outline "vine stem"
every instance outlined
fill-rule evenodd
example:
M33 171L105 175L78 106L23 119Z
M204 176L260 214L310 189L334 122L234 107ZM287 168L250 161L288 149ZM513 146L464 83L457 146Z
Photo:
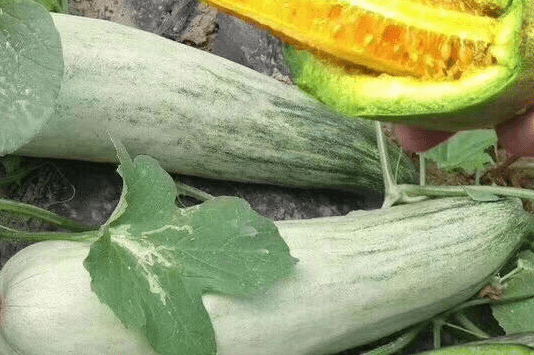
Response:
M413 341L425 327L427 323L421 323L413 327L407 331L391 342L385 344L366 352L365 352L360 355L388 355L396 353L405 347Z
M534 298L534 293L525 295L510 297L499 300L493 300L486 298L477 298L466 301L448 310L441 314L441 317L447 317L452 314L455 314L467 308L489 304L489 305L496 304L494 305L512 303L524 301Z
M520 188L496 186L483 186L479 185L459 186L432 186L428 185L422 186L406 184L402 184L397 186L398 189L409 196L423 196L442 197L465 196L469 196L469 192L476 192L493 194L498 196L515 197L534 201L534 190Z
M382 130L381 124L379 121L375 121L375 126L377 137L377 142L380 159L381 168L382 170L385 187L385 192L386 196L390 195L395 191L396 181L394 181L392 172L390 166L389 158L387 152L387 147L384 134Z
M9 239L15 241L20 241L35 242L53 240L83 241L92 242L97 240L101 234L101 230L94 230L74 233L62 232L29 232L16 230L0 225L0 239Z
M473 185L465 186L433 186L429 185L397 184L393 177L387 153L387 143L379 121L375 121L375 125L377 137L377 143L385 187L385 198L382 208L389 207L397 203L409 203L421 201L429 197L442 197L471 196L471 193L476 193L491 194L496 196L509 197L514 197L534 201L534 190L510 187Z
M432 321L433 335L433 345L434 349L438 349L441 348L441 330L443 326L445 323L444 319L441 317L437 317Z
M485 332L477 326L466 316L464 312L461 311L455 314L457 320L463 327L457 328L459 329L467 332L475 336L480 339L487 339L491 337L490 335ZM447 324L450 326L452 325Z
M426 185L426 161L425 154L417 154L419 155L420 171L420 179L419 183L421 187L422 186Z
M410 203L420 201L426 199L426 196L409 196L402 191L397 184L393 176L390 166L389 158L387 152L387 144L385 136L382 130L381 124L379 121L375 121L375 127L377 138L377 143L379 154L381 167L385 186L385 196L382 208L386 208L391 206L398 202L405 203Z
M36 218L50 225L65 229L74 233L54 232L29 232L21 231L0 225L0 238L14 240L35 241L56 240L74 240L79 241L92 240L96 240L100 232L99 230L100 226L89 226L76 221L56 214L47 210L29 204L5 199L0 199L0 211L5 211L15 215ZM207 201L215 197L200 190L175 181L179 194L187 195L201 201Z
M488 336L484 336L478 333L466 328L450 323L446 322L445 324L444 322L444 326L449 326L447 327L452 328L474 336L478 338L486 339L490 337Z
M0 211L6 211L13 214L35 218L39 219L48 224L63 228L70 231L77 232L90 231L98 229L100 226L89 226L68 218L56 214L47 210L31 205L20 202L4 199L0 199Z
M193 187L182 183L175 180L175 184L179 195L185 195L196 199L203 202L210 200L215 198L215 196Z

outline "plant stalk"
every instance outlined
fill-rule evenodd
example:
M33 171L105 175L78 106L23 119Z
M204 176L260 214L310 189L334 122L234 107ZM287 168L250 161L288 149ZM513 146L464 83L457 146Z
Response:
M387 152L387 144L386 139L381 127L381 123L379 121L375 121L375 127L377 138L377 143L379 154L382 173L385 186L385 196L382 208L392 207L395 203L411 203L420 201L426 199L426 196L409 196L400 189L393 177Z
M95 230L76 233L62 232L29 232L16 230L0 225L0 239L8 239L14 241L21 241L36 242L52 240L82 241L92 242L97 240L101 234L101 230Z
M426 184L426 160L425 155L424 153L420 153L419 156L420 168L419 166L420 174L420 180L419 185L421 186L425 186Z
M175 184L177 188L178 194L179 195L185 195L196 199L197 200L204 202L215 198L215 196L190 186L177 181L175 181Z
M48 224L74 232L92 231L98 229L100 226L89 226L71 219L61 216L47 210L31 205L20 202L4 199L0 199L0 211L6 211L13 214L35 218L39 219Z
M478 338L481 338L486 339L490 337L488 336L489 337L483 336L482 336L478 333L469 329L462 327L451 323L445 322L444 325L454 329L459 330L463 332L474 336Z
M361 355L387 355L394 354L404 348L412 342L419 334L423 330L426 323L422 323L415 326L410 329L391 342L387 343L369 351L359 354Z
M460 324L461 324L463 328L458 328L469 333L477 337L477 338L486 339L492 337L477 326L466 316L464 312L459 312L455 315L457 320Z
M434 349L438 349L441 348L441 330L443 326L445 323L444 319L442 317L438 317L433 320L433 343Z
M515 197L534 201L534 190L510 187L492 186L478 186L474 185L464 186L432 186L428 185L422 186L405 184L397 185L398 189L409 196L413 197L417 196L442 197L465 196L469 196L467 190L475 192L491 193L492 194L505 197Z

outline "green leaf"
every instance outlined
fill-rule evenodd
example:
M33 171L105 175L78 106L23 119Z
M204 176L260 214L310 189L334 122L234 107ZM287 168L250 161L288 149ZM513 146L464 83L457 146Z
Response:
M60 88L63 72L63 61L60 37L48 12L44 7L30 0L0 0L0 113L2 111L0 137L0 155L11 153L29 141L41 128L52 113L54 104Z
M8 155L0 158L0 165L2 165L5 172L5 177L0 177L0 188L9 186L10 184L14 183L20 186L22 179L35 169L35 167L23 164L23 159L21 156L13 155Z
M448 171L455 169L461 169L465 171L473 171L484 168L486 165L495 163L490 156L484 151L497 143L497 137L494 130L471 130L460 132L450 139L425 153L425 157L432 160L437 164L439 168Z
M67 13L68 11L68 1L66 0L34 0L34 1L43 5L47 10L55 12L63 13Z
M517 266L523 270L530 272L534 272L534 253L530 250L524 250L518 254Z
M487 202L496 201L500 200L500 197L492 193L486 191L482 191L475 189L474 189L470 186L463 186L464 189L471 199L475 200L476 201Z
M125 188L118 209L105 226L105 235L93 244L84 264L92 276L92 288L101 300L109 306L127 327L139 329L145 333L155 350L163 354L176 354L178 348L182 354L193 355L216 354L214 333L209 317L202 304L201 297L204 292L215 292L243 296L251 296L266 289L274 282L290 273L295 262L273 222L252 210L246 201L231 197L219 197L192 207L181 209L175 206L176 188L173 180L151 157L139 156L132 162L118 142L118 154L121 164L119 171L123 178Z
M534 354L534 349L524 345L514 344L479 344L475 345L469 345L453 346L421 353L418 355L530 355Z
M530 332L534 331L534 297L523 301L500 304L495 304L491 306L493 314L507 335L521 332ZM534 253L531 251L524 251L519 254L517 264L518 268L512 277L507 280L505 284L505 298L527 297L534 294Z

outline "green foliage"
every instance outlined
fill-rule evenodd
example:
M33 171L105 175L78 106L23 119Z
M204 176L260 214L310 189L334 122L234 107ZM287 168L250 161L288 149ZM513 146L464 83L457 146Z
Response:
M2 115L2 128L0 132L0 155L10 153L29 141L48 119L52 112L61 84L63 73L63 59L60 38L49 13L41 6L30 0L0 0L0 67L0 81L1 85L0 108Z
M484 168L489 164L493 164L494 162L490 155L485 151L497 143L497 137L494 130L473 130L469 131L464 131L460 132L450 139L425 153L424 157L432 160L437 163L438 167L446 171L450 171L456 169L461 169L465 171L473 171Z
M500 199L498 196L488 191L480 191L475 189L471 186L463 186L463 188L469 197L476 201L487 202L492 201L496 201Z
M512 334L522 332L534 332L534 298L530 298L523 301L492 305L492 311L494 316L507 334ZM505 298L526 297L534 294L534 253L529 250L521 252L518 256L517 267L507 279L505 283Z
M49 10L49 11L61 13L68 13L69 6L68 1L69 0L33 0L38 3L39 3Z
M176 349L187 355L204 355L216 353L214 333L209 317L200 298L205 291L244 296L249 296L262 291L278 279L289 274L295 261L289 254L289 250L272 221L255 213L244 200L231 197L216 198L199 205L187 208L178 208L175 204L177 194L173 179L151 157L139 156L132 162L123 147L119 145L118 150L121 163L119 170L124 182L123 194L116 210L103 228L103 236L93 244L85 265L92 277L92 288L101 300L109 306L127 327L139 329L145 333L155 350L163 354L176 354Z
M22 179L30 173L34 168L30 166L23 164L23 158L19 156L13 155L8 155L4 157L0 157L0 166L1 164L5 173L5 176L0 176L0 188L6 187L13 183L20 185Z
M470 345L449 347L422 353L419 355L532 355L534 351L532 348L523 345L513 344L482 344L478 345Z

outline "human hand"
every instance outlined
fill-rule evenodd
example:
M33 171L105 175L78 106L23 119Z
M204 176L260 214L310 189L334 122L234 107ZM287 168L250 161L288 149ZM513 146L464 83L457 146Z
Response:
M507 153L516 156L534 156L534 109L531 108L529 112L515 119L502 124L496 127L496 132L500 143ZM423 152L435 146L451 137L455 132L434 131L418 128L398 125L394 130L395 135L399 140L402 147L407 150L413 152Z

